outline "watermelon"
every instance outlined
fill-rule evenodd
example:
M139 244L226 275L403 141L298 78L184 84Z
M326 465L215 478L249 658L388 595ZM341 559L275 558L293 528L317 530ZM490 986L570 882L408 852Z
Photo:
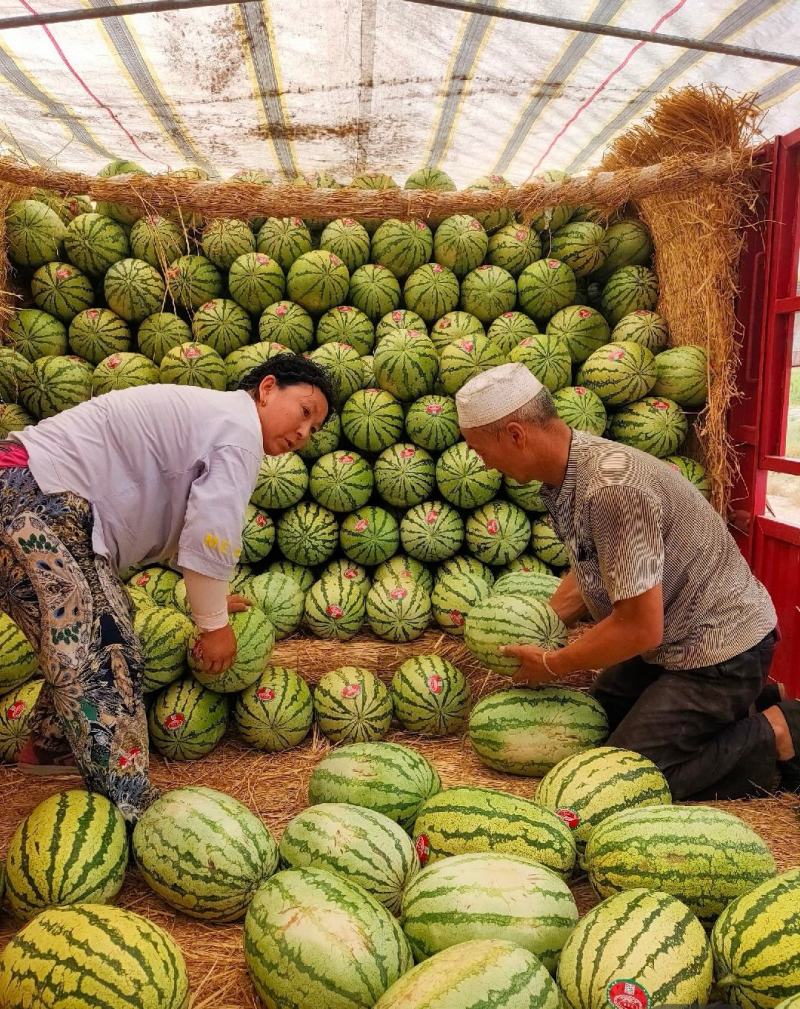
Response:
M398 280L388 268L379 264L365 264L354 272L350 280L347 300L343 296L339 301L345 301L362 311L374 323L383 316L398 308L401 298L401 289Z
M350 442L360 451L379 452L399 441L403 427L403 410L399 401L388 392L377 389L366 389L355 391L345 403L342 413L342 425L344 433Z
M561 309L574 303L576 288L575 274L568 265L554 258L539 259L525 268L517 279L518 298L520 307L529 315L536 319L548 319Z
M503 479L503 488L509 500L527 512L542 513L547 510L541 495L542 482L534 480L521 483L506 475Z
M369 567L382 563L392 557L398 550L400 539L397 521L391 513L382 508L374 506L366 506L348 515L341 524L339 537L341 550L349 559Z
M463 636L465 620L472 607L487 597L490 591L489 585L483 578L476 575L457 572L445 573L439 572L431 596L432 611L434 619L441 629L457 636Z
M604 709L593 697L573 689L557 687L542 687L537 689L503 690L485 697L475 705L470 716L469 731L470 740L480 760L488 767L511 774L540 777L563 758L600 745L608 736L608 723ZM504 615L512 615L519 597L505 596L503 600Z
M172 263L188 252L187 238L182 228L175 222L163 217L153 216L144 216L132 225L129 236L131 253L137 259L145 261L150 265L163 271Z
M314 342L314 325L311 317L305 309L291 301L280 301L265 308L259 319L258 335L262 342L277 342L297 353L309 351Z
M190 999L189 980L181 950L167 932L147 919L128 911L103 905L86 903L72 907L52 908L41 913L10 941L0 958L0 1001L9 1008L67 1005L72 1009L103 1009L124 1006L128 1009L185 1009Z
M321 732L334 743L361 743L379 740L388 732L392 717L392 701L388 689L369 669L352 666L343 666L327 673L321 678L314 691L313 700L315 717ZM354 586L350 590L357 595L363 606L363 597Z
M554 971L562 947L578 920L578 910L567 884L550 870L528 859L506 854L482 852L456 855L427 866L410 882L403 894L401 923L416 960L420 961L464 940L496 938L516 942L538 957L548 970Z
M704 1006L708 1001L712 979L712 957L703 927L685 905L666 893L637 889L608 899L591 910L579 921L562 948L557 977L564 1009L639 1009L650 1006Z
M401 281L430 259L433 251L433 236L427 224L420 220L401 220L392 218L381 223L372 235L371 251L373 261L389 269Z
M162 310L165 298L165 287L160 273L146 262L131 258L123 258L113 264L104 275L103 287L106 301L109 307L119 316L129 322L140 322L150 315Z
M452 396L470 379L484 371L504 363L507 359L497 346L486 336L470 339L457 340L447 345L442 352L440 362L440 379L445 391Z
M493 1005L502 1005L504 1009L559 1009L560 1001L556 985L538 958L516 943L497 940L472 940L449 947L414 967L390 987L375 1005L375 1009L481 1009Z
M325 313L317 323L316 340L318 345L334 342L345 343L353 347L360 356L368 354L372 349L374 342L374 330L372 322L364 313L349 305L340 305Z
M223 359L226 373L226 390L237 390L250 372L280 354L290 354L294 353L287 348L275 343L268 344L259 342L255 344L249 344L231 352Z
M485 264L465 275L461 285L461 308L472 314L485 323L490 323L504 313L513 309L516 302L516 283L513 276L507 271L498 266Z
M583 305L572 305L558 311L548 322L546 332L560 341L565 347L573 363L582 363L594 352L610 341L610 327L604 318L596 309Z
M342 426L339 414L332 412L320 429L315 433L297 450L297 454L305 461L313 461L325 454L337 448L340 442L342 434Z
M656 355L667 348L669 337L669 330L665 319L655 311L640 309L623 316L615 326L611 336L611 340L617 342L625 340L639 343Z
M154 565L143 569L138 572L129 579L128 585L142 590L148 594L159 607L175 605L175 591L181 577L177 572L170 569Z
M565 545L555 532L552 519L549 515L543 515L531 522L531 548L535 556L544 563L552 567L561 568L568 566L570 562L569 554Z
M417 189L439 191L453 191L457 189L456 184L448 174L442 170L431 166L426 166L411 173L404 184L405 189Z
M508 502L499 501L484 505L473 512L466 521L466 544L471 553L486 563L493 565L505 565L523 552L527 546L531 535L530 522L522 509Z
M602 282L606 280L622 267L645 265L649 262L652 255L653 247L648 230L642 222L636 219L627 218L610 224L605 233L602 245L604 260L596 270L597 279Z
M574 386L561 389L553 394L553 401L556 411L563 422L572 428L585 431L596 436L602 436L607 426L607 415L603 402L597 394L584 386Z
M471 609L466 619L464 637L466 645L480 661L496 672L510 676L520 668L520 661L515 657L503 655L499 650L504 644L534 644L546 650L552 650L563 646L566 642L566 628L553 610L546 604L535 598L526 599L515 596L504 596L500 606L497 598L491 595Z
M243 591L247 598L251 599L267 617L274 629L276 641L289 636L300 627L304 611L304 593L298 584L289 577L278 572L267 570L250 578Z
M98 212L124 225L131 225L144 215L144 205L138 202L133 204L121 203L114 203L99 201L96 206ZM132 174L137 175L144 175L149 174L134 162L123 160L114 160L98 173L98 177L109 177ZM175 176L179 173L171 173Z
M31 279L31 292L35 306L67 324L80 312L93 304L94 292L90 281L80 270L69 264L53 262L44 265L35 271Z
M415 444L432 452L443 451L458 441L460 437L457 409L453 398L439 395L429 395L416 400L409 408L405 417L405 427L408 438Z
M20 309L9 318L6 335L9 345L29 362L34 362L39 356L60 355L67 353L67 330L63 323L48 313L37 309Z
M285 453L278 456L264 456L260 465L258 481L250 501L261 509L286 509L299 502L308 488L309 477L305 462L295 453Z
M369 234L359 222L351 218L341 218L333 221L326 225L321 235L319 247L334 254L345 263L351 275L357 270L368 263L370 258L370 239Z
M38 419L47 418L87 400L91 397L93 369L89 363L77 356L44 356L31 363L29 374L24 378L20 394L25 408Z
M608 431L611 438L661 458L675 454L688 436L688 420L678 404L669 400L653 396L647 397L616 412L611 417Z
M524 224L511 223L504 226L494 233L489 240L487 258L489 263L502 268L509 272L513 277L517 277L528 266L542 257L542 246L538 235L534 229Z
M398 824L384 815L361 806L342 803L322 803L303 810L287 824L280 843L280 854L283 864L291 868L311 868L323 869L360 886L394 914L399 911L403 891L419 870L419 863L411 840Z
M557 205L542 209L531 221L532 227L537 231L556 231L565 225L572 216L574 208L567 205ZM569 177L565 172L557 170L549 170L534 176L531 181L543 183L560 183L568 181Z
M394 642L406 642L417 638L427 629L431 618L431 605L430 596L423 586L416 582L402 584L392 583L389 579L374 582L366 598L366 609L367 621L372 631L377 637Z
M310 312L323 312L346 301L350 279L349 271L341 259L327 251L322 249L304 253L296 259L288 269L286 281L289 298Z
M579 384L595 392L606 406L626 406L646 396L654 386L657 375L653 354L639 344L631 342L609 343L590 354L577 373L577 380Z
M487 232L490 234L514 221L513 211L507 209L501 209L480 212L476 212L475 216L481 223ZM510 183L500 175L494 174L478 178L466 188L473 190L491 190L506 189L510 187Z
M338 451L324 455L313 464L309 477L309 491L314 500L325 508L335 512L350 512L365 505L371 496L373 485L373 475L370 465L357 453L349 451Z
M228 287L232 298L246 311L254 315L259 315L269 306L283 298L285 286L285 279L283 271L278 263L265 254L251 251L243 253L234 259L229 268L228 277Z
M670 465L690 481L708 501L711 496L711 482L705 467L694 459L679 455L670 455L664 458L664 462Z
M159 692L149 710L148 721L151 744L161 755L173 760L187 760L198 759L210 753L222 738L227 727L228 703L224 695L205 688L189 675L177 681Z
M166 285L170 296L176 305L190 311L198 308L209 301L222 296L224 285L221 273L206 257L198 255L184 255L172 262L165 272Z
M396 309L385 314L378 322L375 328L376 345L389 333L397 330L412 329L427 334L427 326L425 321L416 313L406 309Z
M394 674L391 684L391 691L396 717L407 731L428 735L441 736L458 733L464 727L470 702L470 688L463 673L450 662L435 655L424 655L410 658L401 664Z
M413 272L405 282L403 291L406 307L417 314L425 321L430 323L456 308L459 300L460 288L458 280L454 272L438 263L424 264Z
M271 518L266 512L249 503L245 511L245 519L242 531L241 561L245 564L255 564L265 559L271 550L275 539L275 528Z
M711 807L671 805L624 809L607 817L592 830L586 844L585 861L592 887L601 899L619 891L641 887L666 891L681 900L705 923L711 923L731 901L774 876L776 871L774 859L762 838L735 816Z
M283 513L277 523L277 543L286 559L298 564L311 565L323 563L330 558L336 547L338 536L338 524L332 512L312 502L302 502Z
M686 409L697 409L705 403L707 397L709 368L706 351L698 346L680 346L663 351L655 356L656 382L652 389L653 395L665 399L669 399Z
M335 406L339 408L356 392L363 387L363 369L358 352L347 343L331 342L318 347L307 356L326 370L331 383Z
M332 560L323 570L321 578L332 578L338 581L353 584L365 598L371 585L371 581L366 568L347 559Z
M309 688L296 670L273 666L266 669L257 680L238 695L233 711L233 722L240 737L247 745L268 752L278 752L297 746L305 739L311 728L313 716L312 698Z
M22 398L22 389L32 384L34 373L30 362L20 354L12 349L0 346L0 401L15 403Z
M507 792L485 787L455 787L442 790L424 802L418 813L413 830L417 851L424 864L457 855L492 852L522 858L539 863L560 877L567 878L572 871L576 856L576 843L568 827L557 815L538 803Z
M399 442L383 451L375 461L374 470L375 489L388 504L396 507L407 508L420 503L427 498L433 490L436 482L434 460L428 452L409 443Z
M504 313L494 320L489 328L487 336L506 357L525 338L536 336L539 331L533 320L523 313L516 311L509 311Z
M388 910L358 884L322 869L309 867L280 872L263 886L253 899L245 921L244 940L245 957L254 988L265 1005L291 1009L371 1009L382 994L413 965L411 954L401 929Z
M443 502L428 500L409 509L401 521L400 536L403 549L412 557L423 562L436 562L444 560L456 554L463 544L465 531L463 520L455 508Z
M16 687L0 695L0 762L12 763L16 760L17 754L28 736L29 719L38 699L43 683L41 679L35 679ZM2 885L0 881L0 899L2 896Z
M611 325L615 326L625 316L639 309L652 310L656 308L658 297L658 281L653 271L644 266L626 266L617 270L612 274L602 290L601 307L602 312Z
M64 239L64 247L68 260L89 276L101 277L113 264L131 255L128 236L124 228L113 220L96 213L85 213L75 217L67 227Z
M475 508L492 500L499 491L502 481L502 476L499 471L487 468L478 454L468 446L466 442L461 441L445 450L436 462L436 480L441 496L450 503L460 508Z
M315 575L308 567L285 559L280 560L274 561L267 567L267 573L277 573L290 578L301 590L305 594L315 581Z
M95 369L92 380L92 395L98 396L113 390L160 383L160 369L148 358L140 353L114 353L99 363Z
M64 224L56 212L45 204L37 200L28 199L11 202L6 209L5 231L10 259L19 266L37 268L58 259L60 249L66 233Z
M365 596L358 587L345 579L337 579L329 576L319 579L306 593L304 607L304 622L307 629L318 638L344 641L354 637L360 629L365 616Z
M800 869L794 868L763 883L733 901L720 915L711 934L711 943L718 989L728 1001L745 1009L769 1009L800 994L800 930L797 911L800 906Z
M430 571L419 561L403 553L396 553L394 557L378 566L373 573L373 582L388 581L394 586L409 583L418 583L429 594L433 588L433 577Z
M67 224L79 214L93 210L93 204L91 198L85 195L71 195L63 197L53 191L34 189L31 199L43 203L56 213L64 224Z
M503 574L512 573L536 573L543 574L555 577L550 566L545 563L533 554L526 553L521 555L502 569L501 570Z
M238 692L256 681L267 665L267 661L275 642L275 630L267 617L259 608L251 608L244 612L234 613L228 617L237 641L237 655L232 665L221 674L210 673L201 669L193 650L195 642L189 645L188 662L194 676L201 684L217 692L226 693Z
M570 222L551 232L549 251L550 256L567 264L573 271L576 277L584 277L600 268L604 262L606 257L604 246L605 229L596 222Z
M395 743L376 742L346 745L328 754L314 768L309 781L309 802L312 806L321 803L348 803L369 808L388 817L406 830L412 827L423 802L441 789L441 782L436 769L416 750Z
M478 336L485 336L486 332L483 324L476 316L464 311L454 311L446 314L435 322L430 335L438 354L450 343L459 339L469 339Z
M534 571L508 571L498 578L492 587L491 593L494 597L505 595L514 595L537 599L545 603L549 603L560 584L560 579L548 572Z
M489 245L489 240L483 225L474 217L464 214L458 214L446 218L437 227L433 243L433 259L440 265L449 269L458 277L463 277L480 265L485 259Z
M168 351L191 341L191 330L188 324L173 313L164 312L151 315L142 321L138 329L137 340L140 352L151 359L155 364L160 365L164 356Z
M185 615L170 607L157 606L139 611L134 616L134 631L143 649L145 661L141 687L145 693L159 690L180 678L186 672L186 652L193 633L193 624Z
M309 231L300 217L290 218L268 218L259 230L257 238L257 252L266 254L277 262L286 274L293 264L302 256L312 251L312 239Z
M192 336L196 342L209 346L223 357L245 346L250 338L250 319L242 307L230 299L219 298L207 302L199 307L193 316L192 325Z
M380 387L402 401L413 400L432 391L438 373L439 361L434 344L425 334L414 330L399 330L384 337L375 351L373 363L375 377Z
M69 343L72 353L81 357L96 365L111 355L129 351L131 346L131 332L126 322L109 309L90 308L78 313L69 325ZM156 377L150 380L155 382L159 381L156 367ZM64 353L64 350L57 350L53 353Z
M160 369L161 382L182 385L189 385L221 391L226 389L227 377L224 361L217 352L210 347L193 342L187 342L166 352L161 360Z
M278 863L277 845L263 822L233 797L208 787L188 786L166 792L143 813L133 832L132 845L138 868L146 883L166 902L190 917L215 922L240 921L256 891L276 870Z
M256 253L256 240L250 227L246 222L233 218L221 218L210 221L203 230L200 243L204 255L216 266L224 271L229 270L237 259L243 255Z
M568 385L571 380L572 369L569 350L557 336L547 333L524 338L510 352L508 361L524 364L539 381L552 393Z
M605 745L565 758L547 772L536 791L536 801L554 812L570 829L581 854L591 833L600 823L619 810L639 807L669 805L672 798L667 780L653 762L641 754Z
M128 843L125 822L119 810L105 797L81 790L70 790L55 794L39 803L17 827L8 844L5 867L6 905L17 918L28 920L45 908L88 903L104 904L112 902L122 887L128 860Z

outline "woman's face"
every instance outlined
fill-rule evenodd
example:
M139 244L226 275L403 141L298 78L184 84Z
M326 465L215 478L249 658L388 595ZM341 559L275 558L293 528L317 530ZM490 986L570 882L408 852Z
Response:
M328 404L323 394L317 387L306 383L290 385L282 388L276 383L274 376L267 376L260 385L256 404L261 423L264 452L271 456L299 450L322 425L327 414Z

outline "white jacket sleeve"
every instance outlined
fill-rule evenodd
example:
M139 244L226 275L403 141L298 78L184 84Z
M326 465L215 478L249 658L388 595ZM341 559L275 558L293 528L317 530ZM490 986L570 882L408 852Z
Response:
M183 574L188 602L195 625L202 631L210 631L222 628L228 623L227 597L228 593L228 582L224 580L214 579L189 569L184 569Z

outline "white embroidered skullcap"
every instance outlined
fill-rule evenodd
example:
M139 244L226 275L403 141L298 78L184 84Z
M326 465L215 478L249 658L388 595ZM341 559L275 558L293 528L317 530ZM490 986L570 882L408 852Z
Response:
M469 380L455 395L460 428L476 428L499 421L528 403L542 390L543 386L523 363L508 363L488 369Z

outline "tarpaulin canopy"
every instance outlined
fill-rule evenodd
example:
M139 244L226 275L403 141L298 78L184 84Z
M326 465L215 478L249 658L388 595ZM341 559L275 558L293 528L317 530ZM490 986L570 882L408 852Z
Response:
M476 12L424 6L399 0L263 0L256 2L0 30L0 150L34 162L94 173L113 157L130 158L152 173L194 165L223 178L244 167L260 167L278 179L325 168L342 181L363 170L385 170L401 182L415 168L431 164L445 169L461 187L483 174L500 173L516 184L547 167L576 172L596 164L609 141L648 111L654 97L671 87L708 82L757 94L768 136L799 126L800 66L530 24ZM644 31L795 55L800 51L798 0L582 0L566 6L561 0L491 0L502 13L525 12ZM113 0L0 0L0 18L114 6Z

